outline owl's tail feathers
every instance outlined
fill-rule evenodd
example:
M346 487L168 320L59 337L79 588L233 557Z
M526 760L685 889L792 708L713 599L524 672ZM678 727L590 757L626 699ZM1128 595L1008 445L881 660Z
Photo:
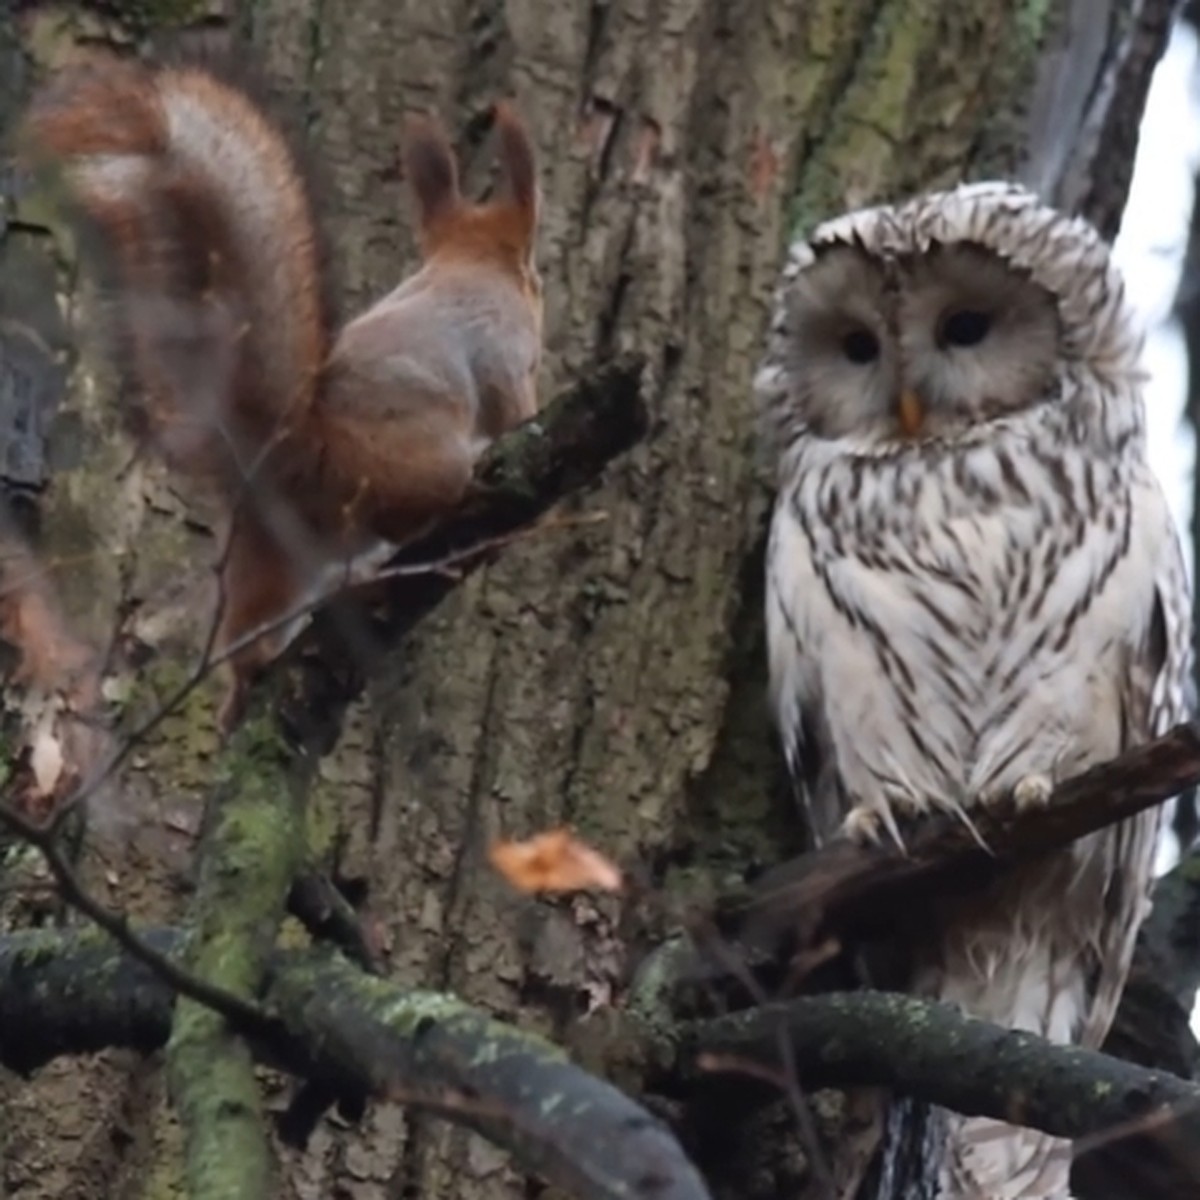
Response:
M890 1094L880 1088L864 1088L847 1091L838 1143L838 1153L830 1164L833 1178L833 1193L837 1200L858 1200L863 1194L863 1185L884 1137Z
M1011 1126L989 1118L971 1118L949 1115L937 1194L943 1200L1071 1200L1069 1181L1071 1161L1071 1142L1035 1130Z

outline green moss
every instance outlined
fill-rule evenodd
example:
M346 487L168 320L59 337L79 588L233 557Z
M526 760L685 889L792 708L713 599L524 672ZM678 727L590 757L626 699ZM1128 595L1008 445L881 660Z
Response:
M639 964L627 995L625 1007L628 1014L649 1030L654 1031L668 1041L675 1023L674 1002L680 983L686 979L695 966L695 950L689 938L679 935L658 944Z
M310 794L305 816L306 843L310 854L315 861L325 861L333 851L340 829L340 808L336 786L320 778L316 783Z
M140 1192L140 1200L175 1200L186 1195L184 1175L182 1130L168 1105L160 1103L155 1106L153 1134L155 1149L144 1185Z
M218 679L211 674L183 696L139 747L138 764L154 775L170 778L175 789L200 791L212 786L213 759L219 751L219 739L215 723L215 702L221 685ZM120 681L123 694L120 704L126 728L135 727L175 699L188 683L193 671L192 663L164 652Z
M32 968L46 962L50 962L62 954L62 940L61 931L52 928L43 930L33 929L21 930L20 948L15 957L19 967ZM81 946L93 940L99 945L106 943L111 946L108 936L96 928L89 928L74 934L76 944Z
M190 1195L252 1200L274 1194L274 1168L266 1135L262 1100L249 1051L243 1041L225 1031L223 1019L202 1006L182 1000L176 1006L175 1022L167 1051L172 1093L187 1135L186 1184Z
M273 721L260 711L252 712L222 750L200 850L199 884L189 918L191 934L185 960L188 968L206 980L246 999L256 1000L262 986L266 960L275 943L289 888L304 857L302 794L296 789L295 764ZM272 1194L273 1168L259 1089L245 1043L229 1034L221 1017L193 1003L178 1004L167 1054L173 1093L186 1131L186 1174L191 1194L248 1197Z
M345 993L352 995L354 1009L368 1013L404 1040L412 1040L428 1025L442 1026L450 1037L462 1034L464 1042L477 1046L470 1061L473 1067L495 1062L511 1053L531 1054L544 1060L567 1061L568 1056L562 1048L539 1036L491 1019L449 993L430 991L416 991L397 994L394 983L363 974L339 956L331 956L330 960L314 959L310 972L290 968L286 982L288 996L280 1000L281 1009L304 1009L303 993L320 988L324 1001L336 1003L336 996Z
M897 1L881 5L862 46L850 46L845 71L827 70L819 57L800 66L794 79L811 137L789 214L795 234L803 235L832 214L894 196L971 177L1010 173L1017 159L1022 138L1022 100L1028 94L1042 46L1060 7L1049 0L1026 0L1013 6L964 6L926 0L910 4ZM843 50L829 24L841 6L821 5L814 17L809 42L836 60ZM997 52L981 64L977 47L997 47ZM821 103L824 86L834 88L827 106Z
M370 980L372 986L367 994L374 1012L378 1019L403 1035L410 1036L417 1025L427 1021L443 1022L448 1021L459 1015L462 1009L462 1003L450 994L434 992L413 993L397 997L393 989L381 981L377 984Z
M1193 885L1200 884L1200 853L1192 852L1182 858L1174 869L1172 873L1177 874L1186 882Z
M1020 50L1026 56L1033 54L1042 43L1054 8L1053 0L1026 0L1016 5L1012 20L1013 32L1020 41Z
M877 198L886 186L896 150L905 139L913 113L912 99L919 84L919 66L939 15L939 6L925 2L908 5L895 3L883 6L854 65L852 77L835 104L818 152L806 164L791 214L793 228L801 235L834 212Z

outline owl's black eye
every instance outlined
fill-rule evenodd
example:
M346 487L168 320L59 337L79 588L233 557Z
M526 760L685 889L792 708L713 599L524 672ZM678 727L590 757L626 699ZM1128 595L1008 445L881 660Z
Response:
M950 312L942 321L940 339L943 344L959 347L971 347L983 341L991 328L991 317L987 313L970 309L962 309Z
M841 344L843 353L850 362L857 365L866 365L876 360L880 352L880 345L876 336L867 329L854 329L844 334Z

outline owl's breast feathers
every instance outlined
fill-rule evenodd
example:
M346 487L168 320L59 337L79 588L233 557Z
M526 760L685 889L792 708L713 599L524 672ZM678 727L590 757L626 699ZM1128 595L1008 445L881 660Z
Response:
M1029 415L972 444L940 443L900 448L894 455L861 456L832 441L802 443L777 504L768 558L768 624L772 693L793 768L812 768L813 754L834 769L842 795L818 821L824 836L847 804L960 811L1038 771L1064 775L1119 752L1129 735L1126 679L1152 626L1164 561L1178 552L1161 495L1143 460L1140 436L1100 453L1071 437L1063 421Z

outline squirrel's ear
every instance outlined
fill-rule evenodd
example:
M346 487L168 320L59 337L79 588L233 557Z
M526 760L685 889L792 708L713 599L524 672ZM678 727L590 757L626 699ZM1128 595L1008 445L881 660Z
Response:
M526 240L533 241L537 221L539 198L535 150L527 131L515 109L508 101L498 101L493 108L493 122L498 138L498 156L503 175L503 199L521 214Z
M403 162L406 177L417 201L421 226L427 228L459 207L461 200L456 163L452 149L440 125L429 116L411 115L406 119L403 143Z

